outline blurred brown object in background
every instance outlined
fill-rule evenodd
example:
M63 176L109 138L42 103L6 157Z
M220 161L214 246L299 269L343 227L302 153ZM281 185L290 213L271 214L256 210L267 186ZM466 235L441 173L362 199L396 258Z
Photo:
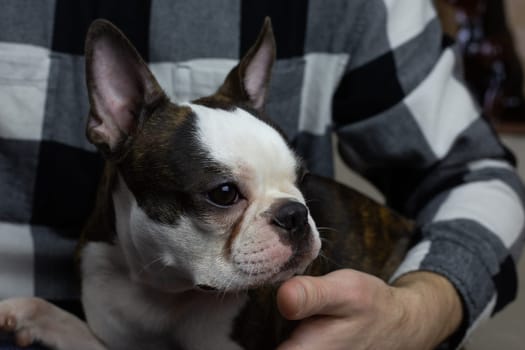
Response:
M522 84L523 80L522 70L505 17L504 4L502 0L438 0L438 9L446 32L454 37L459 45L464 61L465 78L474 95L482 106L485 116L489 118L498 130L504 132L525 132L525 100L523 96Z

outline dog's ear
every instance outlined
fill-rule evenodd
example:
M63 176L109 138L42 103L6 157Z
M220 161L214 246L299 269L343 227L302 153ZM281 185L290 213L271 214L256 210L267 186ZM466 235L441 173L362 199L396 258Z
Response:
M219 89L217 93L237 102L247 103L251 107L259 110L263 109L267 93L272 67L275 60L275 40L270 19L266 17L260 33L255 43L240 61L238 65L232 69Z
M86 133L89 140L94 144L108 157L116 155L130 140L148 112L160 102L167 98L149 69L136 50L120 30L106 20L96 20L91 25L88 31L85 48L87 88L91 107Z

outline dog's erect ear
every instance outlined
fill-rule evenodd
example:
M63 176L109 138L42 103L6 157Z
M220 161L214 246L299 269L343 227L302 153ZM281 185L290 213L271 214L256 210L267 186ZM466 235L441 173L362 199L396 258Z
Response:
M159 103L167 98L149 69L136 50L124 35L113 25L109 22L104 20L96 20L91 25L88 32L85 46L87 87L91 108L86 131L88 139L100 149L107 156L115 155L131 138L139 126L146 113Z
M243 102L258 110L263 109L267 93L272 67L275 60L275 40L270 19L266 17L260 33L255 43L241 60L237 66L233 68L226 78L224 84L218 89L218 94L225 96L236 102Z

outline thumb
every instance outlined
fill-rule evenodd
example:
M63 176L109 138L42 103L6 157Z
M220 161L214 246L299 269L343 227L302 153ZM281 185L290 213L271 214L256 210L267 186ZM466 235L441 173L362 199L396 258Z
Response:
M280 312L285 319L296 320L300 320L315 315L325 315L336 316L343 315L346 301L345 294L339 286L335 285L333 280L329 275L321 277L298 276L291 279L282 284L277 293L277 305Z

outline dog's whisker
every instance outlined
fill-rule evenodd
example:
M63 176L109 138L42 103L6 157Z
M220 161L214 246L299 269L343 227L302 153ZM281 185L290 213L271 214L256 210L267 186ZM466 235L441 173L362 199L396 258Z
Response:
M327 238L323 237L320 237L321 242L324 243L331 243L331 240Z
M138 271L138 275L142 275L146 270L154 264L158 262L162 261L163 257L164 256L160 256L147 263L141 267L142 268ZM167 266L165 265L164 264L163 269Z
M340 231L334 228L328 227L326 227L320 226L316 228L320 231L329 231L336 232L336 233Z
M229 278L224 288L220 290L219 294L221 302L222 301L224 301L232 283L233 283L233 276Z
M331 258L327 255L326 255L324 251L321 250L319 253L319 257L329 263L333 265L337 268L342 268L345 266L343 266Z
M311 261L307 266L305 270L306 271L308 271L309 270L312 265L313 267L313 265L315 261L315 259ZM320 256L320 253L319 254Z

